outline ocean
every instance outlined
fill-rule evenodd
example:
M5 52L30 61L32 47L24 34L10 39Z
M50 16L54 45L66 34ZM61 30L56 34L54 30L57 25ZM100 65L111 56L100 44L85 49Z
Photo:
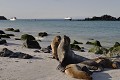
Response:
M22 33L27 33L31 34L35 36L37 36L39 32L43 32L44 31L48 33L49 35L49 40L50 40L56 35L62 35L60 36L66 35L70 37L72 42L74 40L75 40L85 43L86 41L90 41L90 39L99 40L103 46L113 46L115 42L120 42L120 21L70 21L50 19L18 19L14 21L8 21L10 20L2 21L1 19L0 24L0 29L4 30L5 29L10 27L11 28L20 29L20 31L24 32Z

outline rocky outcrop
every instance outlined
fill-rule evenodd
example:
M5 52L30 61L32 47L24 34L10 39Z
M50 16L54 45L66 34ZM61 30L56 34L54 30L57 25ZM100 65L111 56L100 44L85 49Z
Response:
M0 50L0 57L7 57L12 58L16 58L29 59L33 57L32 55L31 57L31 55L20 52L14 52L6 48L3 48L1 52Z
M38 42L34 40L30 40L29 39L25 40L25 42L23 43L23 47L35 49L41 49L41 48Z
M0 16L0 20L6 20L8 19L3 16Z
M9 28L5 29L5 31L14 31L14 29L12 28Z
M35 40L35 39L32 35L24 34L21 36L21 40Z
M110 48L108 53L107 54L108 57L116 57L120 56L120 43L118 42L116 42L114 46Z
M44 37L49 35L45 32L41 32L37 34L39 35L37 36Z

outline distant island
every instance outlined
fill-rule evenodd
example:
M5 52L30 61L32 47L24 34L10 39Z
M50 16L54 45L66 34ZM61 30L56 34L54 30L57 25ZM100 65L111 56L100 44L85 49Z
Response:
M6 20L8 19L3 16L0 16L0 20Z
M82 21L120 21L120 17L118 18L114 17L110 15L102 15L101 17L97 17L95 16L91 18L86 18Z

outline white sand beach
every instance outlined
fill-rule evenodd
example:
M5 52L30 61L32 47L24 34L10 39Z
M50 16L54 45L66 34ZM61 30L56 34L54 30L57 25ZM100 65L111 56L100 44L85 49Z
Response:
M59 63L59 62L54 59L50 59L51 55L50 53L42 53L44 52L38 53L37 53L33 51L37 49L29 49L22 47L22 42L18 40L14 40L8 39L7 40L8 45L7 46L5 45L0 45L0 49L4 48L8 48L8 49L13 51L14 52L21 52L32 55L33 56L35 57L32 59L24 59L12 58L4 57L0 57L0 80L76 80L78 79L72 78L70 77L56 69ZM95 72L92 74L93 80L120 80L120 69L106 69L105 71L99 72ZM95 58L99 56L91 53L85 52L78 52L76 51L74 52L82 56L89 58ZM42 44L42 41L40 45L44 45L44 41ZM49 43L51 42L48 42L47 45L51 45Z

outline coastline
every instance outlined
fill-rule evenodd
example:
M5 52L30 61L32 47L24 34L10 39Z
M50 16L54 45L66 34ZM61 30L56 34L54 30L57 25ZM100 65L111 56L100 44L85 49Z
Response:
M7 48L15 52L22 52L34 56L34 58L32 59L24 59L12 58L4 57L0 57L0 80L78 80L73 78L72 78L66 75L58 70L56 70L57 65L60 64L54 59L49 58L52 56L51 53L42 53L44 52L39 53L33 52L37 49L30 49L22 47L23 42L18 40L14 40L14 36L13 38L12 36L11 39L6 39L8 44L7 46L5 45L0 45L0 49L5 48ZM107 69L104 71L100 72L96 72L92 75L93 79L94 80L119 80L120 76L119 77L120 71L120 69ZM75 51L76 54L92 59L101 56L92 53L88 53L88 51L82 52ZM46 46L50 45L52 39L44 38L43 43L42 41L38 43L42 46L40 47L48 47ZM20 37L21 34L24 34L20 32L21 33L14 33L16 36L15 37Z

